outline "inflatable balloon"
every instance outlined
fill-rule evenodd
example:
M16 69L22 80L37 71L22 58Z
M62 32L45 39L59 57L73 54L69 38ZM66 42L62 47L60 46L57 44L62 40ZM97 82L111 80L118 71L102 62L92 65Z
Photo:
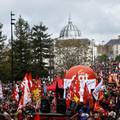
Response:
M73 79L76 74L78 74L80 80L81 79L88 79L88 80L92 79L96 79L96 74L90 67L81 65L76 66L72 67L71 67L67 72L64 79L71 79L69 80Z
M83 97L85 84L87 85L89 92L93 89L95 88L96 84L96 74L90 67L81 65L79 65L77 66L71 67L67 72L64 79L64 98L66 98L66 89L71 88L71 89L73 88L75 89L71 90L72 94L75 90L76 91L78 92L80 97L80 101L83 102ZM79 90L76 89L80 88L79 89Z

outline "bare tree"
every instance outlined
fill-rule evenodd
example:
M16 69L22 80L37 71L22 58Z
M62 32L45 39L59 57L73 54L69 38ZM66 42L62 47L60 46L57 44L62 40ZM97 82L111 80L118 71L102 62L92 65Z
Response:
M88 54L90 41L89 43L88 39L85 40L87 41L77 40L62 40L56 41L55 48L55 62L56 70L60 70L58 69L61 68L61 67L67 69L68 69L73 66L77 65L86 64L88 61Z

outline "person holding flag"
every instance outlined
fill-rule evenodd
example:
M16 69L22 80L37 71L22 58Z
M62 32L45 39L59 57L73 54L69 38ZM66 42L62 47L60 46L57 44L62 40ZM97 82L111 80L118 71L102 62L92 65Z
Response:
M19 102L18 109L18 110L26 106L27 103L31 102L31 95L32 85L33 87L32 79L30 75L31 74L26 73L26 74L20 86L22 91L22 95Z

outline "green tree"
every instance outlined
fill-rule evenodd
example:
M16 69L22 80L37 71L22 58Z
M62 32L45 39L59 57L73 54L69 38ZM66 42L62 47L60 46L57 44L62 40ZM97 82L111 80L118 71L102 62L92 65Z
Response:
M46 67L50 65L48 65L49 63L49 59L52 57L50 53L52 45L52 39L51 39L49 34L47 32L48 29L42 22L38 25L34 25L32 28L32 33L31 31L32 35L31 33L32 39L31 45L32 47L32 60L34 73L40 75L41 77L47 75L48 67Z
M28 22L26 21L20 16L17 21L15 25L15 35L16 39L13 42L13 64L14 80L20 79L20 80L22 79L24 74L28 71L30 71L31 57L30 42L30 28Z
M117 57L116 55L115 61L116 61L120 62L120 55L118 55Z
M4 35L3 34L2 30L3 26L0 22L0 79L4 82L10 79L10 56L9 55L10 51L9 53L10 50L8 46L7 47L7 43L5 44L6 39L7 41L7 37Z
M106 62L108 60L108 56L105 54L98 56L98 61L101 62Z
M2 30L3 25L0 23L0 64L2 64L4 60L4 56L5 57L4 55L5 45L6 36L3 35Z

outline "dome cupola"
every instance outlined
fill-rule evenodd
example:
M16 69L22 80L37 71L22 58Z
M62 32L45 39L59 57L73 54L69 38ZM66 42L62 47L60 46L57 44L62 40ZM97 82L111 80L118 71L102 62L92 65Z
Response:
M81 35L81 33L79 29L78 30L77 26L72 23L71 18L69 18L68 23L65 27L61 30L59 38L64 39L79 39Z

